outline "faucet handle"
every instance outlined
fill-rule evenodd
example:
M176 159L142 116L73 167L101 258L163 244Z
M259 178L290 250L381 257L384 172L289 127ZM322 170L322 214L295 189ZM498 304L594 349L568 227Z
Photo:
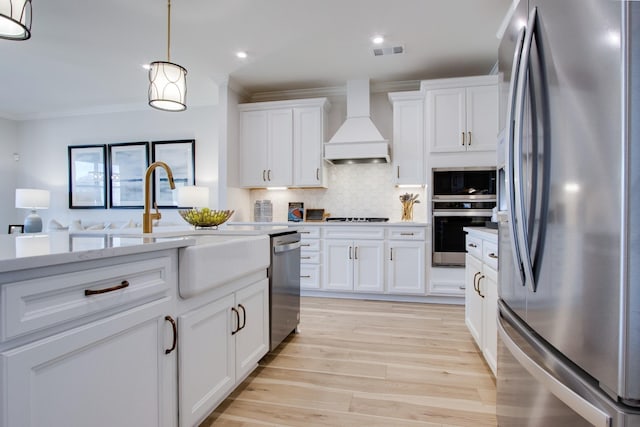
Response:
M154 214L155 219L160 219L161 217L161 215L158 209L157 202L154 202L155 216Z

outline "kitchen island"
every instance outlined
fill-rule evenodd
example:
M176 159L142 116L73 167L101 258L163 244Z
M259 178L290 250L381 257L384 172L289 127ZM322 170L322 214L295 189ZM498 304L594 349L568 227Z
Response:
M257 361L268 351L268 290L266 274L269 261L269 238L265 235L223 236L177 235L173 236L100 234L70 235L66 232L1 237L0 248L0 427L54 425L77 426L197 426L257 365ZM224 254L229 257L245 256L242 266L221 283L212 279L223 275L211 271L211 287L201 286L187 298L181 297L181 264L189 255L187 248L194 254ZM242 245L256 247L255 255L247 257ZM195 265L204 269L225 263L220 261Z

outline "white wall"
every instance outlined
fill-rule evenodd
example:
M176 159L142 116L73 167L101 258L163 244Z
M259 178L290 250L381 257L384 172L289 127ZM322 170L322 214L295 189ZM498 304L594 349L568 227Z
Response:
M141 221L142 209L68 209L68 162L67 149L68 145L103 144L142 141L185 139L196 139L196 184L210 187L212 207L217 207L219 166L218 161L219 143L218 126L218 107L189 108L179 113L157 111L152 109L130 112L88 115L50 119L25 121L18 124L20 158L16 185L21 186L49 189L51 193L51 206L48 210L39 212L45 225L53 217L65 225L76 219L82 219L85 223L108 221ZM163 221L183 223L176 210L163 209Z
M15 196L17 165L14 154L18 152L19 143L18 138L18 122L0 118L0 201L0 233L7 233L7 224L22 224L23 218L28 212L15 210Z

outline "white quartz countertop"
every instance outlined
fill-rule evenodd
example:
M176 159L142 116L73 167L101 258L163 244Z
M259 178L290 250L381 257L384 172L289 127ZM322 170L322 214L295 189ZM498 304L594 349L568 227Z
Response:
M296 228L314 226L319 226L323 227L328 226L338 226L342 227L346 226L369 227L425 227L431 225L425 222L352 222L346 221L342 222L338 221L302 221L300 222L230 222L229 225L233 227L238 226L270 227L285 226Z

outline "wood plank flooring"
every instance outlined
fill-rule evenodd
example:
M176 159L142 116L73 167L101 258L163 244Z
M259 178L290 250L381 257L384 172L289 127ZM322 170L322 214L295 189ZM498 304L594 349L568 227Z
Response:
M275 352L266 356L252 375L199 426L365 426L369 427L434 426L495 426L495 380L465 326L463 306L386 302L306 297L302 299L300 333L289 337Z

